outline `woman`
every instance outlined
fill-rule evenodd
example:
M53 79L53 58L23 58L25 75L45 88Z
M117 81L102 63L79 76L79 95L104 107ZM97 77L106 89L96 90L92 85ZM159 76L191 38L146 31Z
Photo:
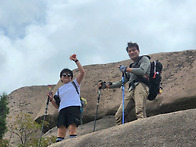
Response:
M49 94L49 97L50 101L55 108L59 109L59 112L57 126L58 130L57 131L57 138L56 142L62 141L65 138L67 129L69 129L69 134L71 139L72 138L77 137L77 128L80 123L80 108L81 104L80 99L80 84L84 76L85 72L82 66L77 58L75 54L74 54L69 58L75 62L79 70L79 72L75 79L74 79L72 83L73 76L73 72L69 69L65 68L60 73L60 79L64 84L64 85L60 87L54 96L54 100L53 98L53 94ZM77 93L76 86L79 92L78 94L78 91ZM75 82L76 87L74 85Z

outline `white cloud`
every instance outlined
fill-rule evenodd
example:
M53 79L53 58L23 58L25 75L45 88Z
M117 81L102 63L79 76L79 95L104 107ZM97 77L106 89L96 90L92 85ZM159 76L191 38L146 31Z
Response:
M21 1L13 0L8 0L4 1L0 1L0 25L4 30L5 35L9 36L10 38L25 37L25 30L26 26L33 24L40 24L44 23L45 9L44 1L35 0L33 1L19 0Z
M0 73L0 93L4 91L9 93L14 90L23 86L27 86L45 84L53 84L57 82L59 78L59 73L63 67L67 67L73 69L77 68L75 64L69 60L69 56L73 53L77 54L79 59L83 65L96 64L103 64L111 62L117 62L122 60L129 59L125 50L128 41L138 42L141 50L141 54L148 54L167 51L177 51L189 49L194 49L196 45L196 38L195 31L196 1L192 0L188 1L172 0L159 0L155 1L149 0L128 1L124 0L77 0L79 1L71 0L63 1L65 0L49 1L43 0L25 1L27 0L15 1L8 0L6 1L0 1L0 68L2 69Z

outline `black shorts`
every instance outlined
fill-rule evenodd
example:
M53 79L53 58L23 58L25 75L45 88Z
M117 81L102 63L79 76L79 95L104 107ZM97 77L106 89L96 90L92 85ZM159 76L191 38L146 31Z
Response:
M76 126L80 125L81 114L80 107L81 106L69 106L71 107L67 107L60 110L58 117L57 128L58 128L63 125L67 128L68 128L70 124L75 124Z

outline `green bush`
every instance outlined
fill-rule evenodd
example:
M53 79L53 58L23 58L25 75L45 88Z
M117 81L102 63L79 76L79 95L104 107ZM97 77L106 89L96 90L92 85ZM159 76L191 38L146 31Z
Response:
M1 140L3 136L7 129L6 124L6 119L7 115L9 112L9 108L7 107L8 101L7 103L8 99L8 94L7 96L4 92L4 94L0 96L0 138Z
M54 136L51 136L49 137L42 137L41 140L40 147L46 147L56 142L56 138L58 137ZM28 145L32 146L37 146L39 143L39 139L35 139L31 142L32 143Z
M4 139L0 139L0 147L8 147L9 146L9 142L8 141Z

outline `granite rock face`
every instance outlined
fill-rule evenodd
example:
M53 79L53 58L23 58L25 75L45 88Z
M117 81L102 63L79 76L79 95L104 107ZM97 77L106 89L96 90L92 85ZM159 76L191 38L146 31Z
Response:
M196 50L188 50L186 51L178 52L162 53L150 55L152 61L157 59L163 63L162 82L163 92L153 101L147 101L147 115L151 116L163 113L174 112L174 111L190 109L195 108L196 100L196 89L195 91L196 83ZM126 60L121 62L98 65L90 65L85 67L86 74L81 86L81 96L87 98L88 104L84 109L85 112L83 121L86 123L93 120L95 113L97 101L98 91L96 84L100 79L104 81L109 82L107 81L115 82L121 79L121 74L117 67L118 64L129 66L132 60ZM101 118L107 115L114 115L120 104L122 100L122 91L120 88L114 89L102 90L101 93L99 105L99 113L98 118ZM57 115L57 110L49 104L49 113L52 117ZM44 115L45 107L45 102L40 111L36 117L36 119ZM135 120L135 116L133 110L130 114L128 121ZM76 75L78 71L74 69L74 75ZM125 90L125 97L127 92L127 84Z
M161 146L168 147L192 147L196 146L195 138L196 136L196 109L190 109L188 110L180 111L176 112L153 116L145 119L133 121L122 125L112 127L91 133L72 139L66 139L61 142L52 144L48 147L60 147L64 146L69 147L93 147L97 146L104 147L144 147L163 147Z
M192 109L196 108L196 50L188 50L184 51L178 52L161 53L149 55L152 61L157 59L163 63L162 82L163 92L153 101L147 101L147 114L149 118L147 120L156 115L174 112L183 110ZM131 60L124 60L124 61L113 63L92 65L84 66L86 74L81 84L81 96L87 99L88 103L84 109L83 119L83 123L89 123L94 124L90 121L94 121L98 94L97 83L100 79L107 82L115 82L121 79L121 74L117 67L119 64L127 66L131 63ZM47 98L46 94L48 90L48 86L32 86L28 87L24 87L16 90L9 94L9 98L10 116L7 120L7 124L14 121L14 117L20 112L29 113L38 123L42 120L45 113L46 103ZM114 116L122 100L122 90L119 88L115 89L110 89L102 90L99 103L98 120L103 118L102 122L108 116L112 116L112 120L110 125L106 124L105 126L100 127L100 130L108 127L115 126ZM56 123L56 119L58 112L50 103L49 105L46 120L51 124L43 131L46 132L54 127ZM134 112L134 110L132 110L129 115L127 121L132 121L136 119ZM92 132L90 131L84 131L82 135ZM78 73L77 69L74 70L74 76ZM125 87L125 97L127 92L127 84ZM52 88L56 87L52 84ZM99 124L97 129L99 130ZM119 129L120 126L116 127Z

